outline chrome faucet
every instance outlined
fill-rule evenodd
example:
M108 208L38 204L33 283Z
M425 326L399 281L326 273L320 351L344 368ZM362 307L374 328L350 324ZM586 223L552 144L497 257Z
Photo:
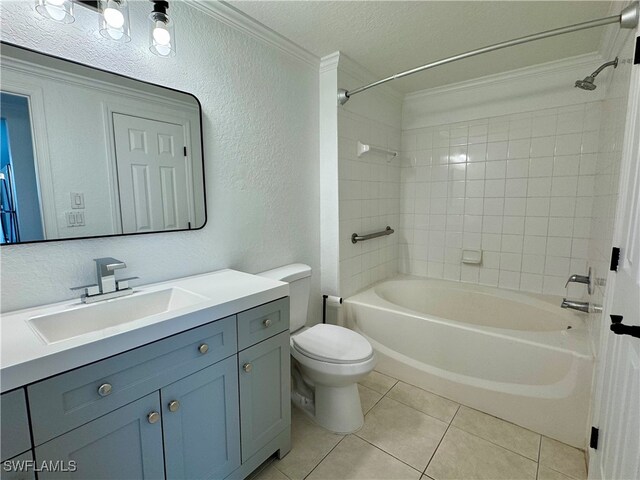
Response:
M84 290L81 300L85 303L93 303L98 301L111 299L133 294L133 289L129 287L128 281L139 277L131 277L124 279L116 280L114 271L126 268L125 262L109 257L102 258L94 259L96 263L97 279L97 284L71 288L71 290Z
M565 285L565 288L568 287L569 283L577 283L586 284L589 295L593 294L592 293L592 272L591 267L589 267L587 276L574 274L570 276Z
M589 302L578 301L568 300L564 297L560 308L577 310L586 313L592 313L590 312L598 313L602 312L602 306L594 304L590 304Z
M105 294L117 291L115 276L115 270L126 268L126 263L108 256L104 258L95 259L97 270L98 288L99 286L100 293Z

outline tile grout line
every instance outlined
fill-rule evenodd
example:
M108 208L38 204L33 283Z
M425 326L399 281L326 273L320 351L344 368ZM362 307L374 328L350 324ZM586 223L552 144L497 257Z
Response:
M512 453L521 457L537 464L539 462L518 452L512 450L474 433L466 430L457 425L453 425L451 422L451 426L452 426L463 432L486 442L510 453ZM539 433L538 435L542 436Z
M542 435L540 435L540 439L539 442L537 459L536 474L536 480L538 480L540 467L541 446L542 444Z
M347 436L348 435L344 435L329 451L326 455L324 455L308 474L303 477L303 480L310 476L313 472L328 456Z
M460 404L457 409L456 412L447 426L447 427L445 431L429 460L422 473L422 475L426 475L426 471L436 454L442 442L448 431L452 425L452 423L455 417L458 413L460 409Z
M405 461L397 457L391 453L376 445L364 438L360 436L356 433L351 434L355 436L359 439L393 458L414 470L421 475L422 475L421 471L409 464Z

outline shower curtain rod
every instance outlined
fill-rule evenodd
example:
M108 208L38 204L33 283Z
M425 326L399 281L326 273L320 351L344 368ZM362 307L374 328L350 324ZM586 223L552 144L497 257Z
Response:
M620 14L542 32L499 43L470 51L407 70L352 90L338 89L338 101L340 105L344 105L348 101L350 97L382 84L435 67L481 54L550 37L615 23L620 23L620 28L632 29L638 25L639 11L639 2L636 1L624 8Z

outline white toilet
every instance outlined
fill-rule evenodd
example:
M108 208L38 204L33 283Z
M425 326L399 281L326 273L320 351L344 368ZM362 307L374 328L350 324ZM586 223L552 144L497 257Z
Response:
M311 268L303 264L293 264L264 272L258 275L290 283L290 317L292 368L292 399L294 404L301 408L323 427L336 433L351 433L361 428L364 420L357 386L357 382L373 370L377 361L372 346L363 336L349 329L334 325L320 324L305 329L310 290Z

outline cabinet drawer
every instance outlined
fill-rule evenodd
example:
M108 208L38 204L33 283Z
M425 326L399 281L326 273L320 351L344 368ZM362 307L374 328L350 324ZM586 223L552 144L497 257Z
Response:
M238 334L238 349L242 350L281 332L289 329L289 298L286 297L237 314Z
M20 388L11 392L3 394L0 398L1 426L1 460L3 461L22 453L30 449L31 445L28 416L24 389Z
M162 387L231 355L236 352L236 334L235 317L232 316L164 339L28 386L29 401L35 445L40 445L48 440L118 408Z

